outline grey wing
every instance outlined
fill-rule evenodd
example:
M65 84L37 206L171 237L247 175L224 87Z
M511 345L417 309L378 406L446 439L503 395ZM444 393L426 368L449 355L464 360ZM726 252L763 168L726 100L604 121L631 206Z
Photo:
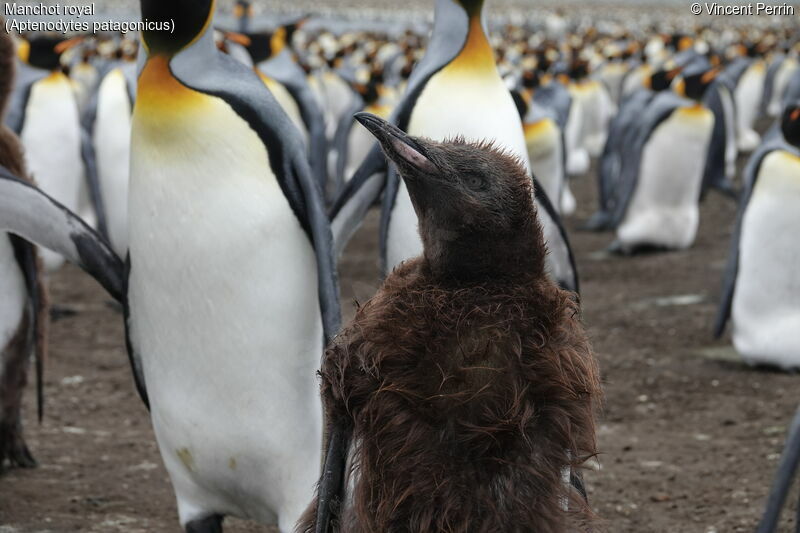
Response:
M28 65L20 61L16 61L17 70L14 87L11 93L4 121L6 126L18 135L20 134L24 125L26 109L31 92L35 83L47 76L48 72L44 70L35 68Z
M123 263L104 239L88 226L78 216L37 188L16 177L4 167L0 166L0 229L20 236L29 241L59 253L94 277L114 299L124 304L125 298L125 280Z
M345 182L345 174L348 162L349 140L349 134L355 122L353 118L354 114L363 109L364 103L360 95L354 92L353 99L349 108L341 116L334 135L333 144L333 149L337 152L336 163L336 171L334 176L337 196L341 193L343 185Z
M552 110L559 128L563 131L566 127L572 100L568 90L561 84L556 81L537 90L534 94L534 102Z
M544 189L534 177L534 194L537 205L544 209L544 213L547 217L543 222L546 235L549 239L547 244L549 253L548 262L552 269L552 274L563 289L579 293L579 278L576 263L566 230L557 211L555 210ZM540 219L543 211L539 209Z
M107 212L105 208L97 167L96 154L90 130L81 125L81 155L84 165L86 182L92 206L97 218L97 227L98 231L104 238L108 239L107 218Z
M43 275L34 245L15 235L9 235L17 262L23 274L27 291L30 317L33 325L33 335L29 340L28 352L33 351L35 363L36 381L37 411L39 422L43 420L44 400L43 379L47 348L47 341L46 328L48 317L47 299L45 293Z
M714 124L708 150L701 192L701 198L709 188L713 187L725 191L733 191L733 186L726 174L726 151L728 144L727 133L726 116L720 92L723 86L719 83L714 83L707 91L703 101L714 115Z
M785 107L789 103L794 101L800 98L800 69L797 69L790 79L788 83L784 92L782 104Z
M266 74L283 84L297 103L303 121L309 133L309 159L313 173L324 192L327 187L327 156L328 148L325 128L324 115L305 76L304 71L288 56L288 51L284 51L277 57L263 64L261 68Z
M635 125L636 120L653 95L652 90L642 89L633 93L623 102L617 115L611 122L609 131L600 162L598 176L599 197L600 201L600 211L607 216L610 206L610 199L617 187L621 170L621 162L626 146L625 140L630 131Z
M765 77L762 100L760 104L760 112L762 116L766 114L766 110L774 92L775 78L778 71L785 60L785 55L779 54L769 65Z
M327 345L338 332L341 324L337 275L333 236L330 223L326 211L322 192L313 177L302 155L295 151L292 163L292 174L302 192L305 202L307 221L312 235L317 261L319 301L325 334L325 341Z
M370 151L365 159L341 192L330 212L336 257L339 256L348 242L360 225L369 208L374 204L384 190L386 182L387 162L379 147L376 143Z

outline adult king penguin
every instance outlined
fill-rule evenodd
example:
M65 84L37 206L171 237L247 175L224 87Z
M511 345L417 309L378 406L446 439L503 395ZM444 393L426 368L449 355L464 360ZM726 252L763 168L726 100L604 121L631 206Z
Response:
M28 360L32 349L36 357L37 382L40 420L42 413L42 373L46 347L47 303L40 262L35 247L16 236L0 231L0 473L6 466L17 467L31 467L35 465L35 461L24 440L21 411L22 395L27 379ZM4 30L0 35L0 115L4 114L14 77L14 45L10 36ZM18 138L5 126L0 126L0 164L10 169L25 180L26 174L23 152Z
M20 138L25 148L25 155L28 169L35 178L40 187L73 211L81 211L85 217L92 218L101 211L98 189L94 175L84 175L93 159L86 154L87 140L81 128L78 105L72 82L61 69L60 56L64 49L74 42L61 36L35 35L27 42L23 41L18 52L22 63L19 78L11 104L12 108L6 119L6 123ZM63 258L45 249L42 254L46 270L52 272L63 264ZM89 199L93 200L94 213L90 210ZM97 220L103 224L102 213Z
M319 475L322 438L322 414L316 375L324 342L338 329L339 315L330 230L320 189L310 171L300 135L254 72L215 48L212 24L214 0L141 0L142 18L160 22L175 21L174 32L145 31L142 36L147 55L140 73L132 129L128 262L125 269L107 245L71 214L38 191L6 175L0 179L0 226L63 253L94 274L124 304L130 354L139 390L149 404L157 441L176 494L181 523L189 533L221 532L223 515L232 515L278 525L281 532L289 532L307 504Z
M619 178L620 198L615 205L611 223L616 229L617 238L612 247L616 252L629 253L648 248L686 249L694 242L699 222L699 201L703 175L714 123L714 114L701 103L704 93L719 72L703 58L683 68L681 77L674 82L675 91L662 91L652 99L636 126L636 137L632 145L623 155L623 169Z
M493 52L485 33L482 21L483 0L437 0L433 32L425 55L413 72L405 95L392 116L392 122L409 134L439 140L460 136L468 140L492 140L494 145L520 158L526 168L530 169L522 123L512 96L497 70ZM423 247L417 231L417 217L405 186L392 168L384 178L387 163L376 145L346 187L332 209L334 236L339 250L358 225L367 209L384 188L381 227L381 253L386 273L404 260L419 255ZM577 290L577 275L568 241L556 210L552 206L543 188L536 184L534 189L545 229L545 238L549 247L548 269L552 276L569 289Z
M729 318L732 322L732 340L737 351L747 363L773 365L786 369L800 367L800 339L796 333L800 328L800 286L797 281L797 266L800 256L796 230L800 225L800 215L797 206L800 201L800 99L785 107L780 126L770 131L761 147L754 153L745 171L743 193L724 282L723 296L715 328L715 336L720 337Z

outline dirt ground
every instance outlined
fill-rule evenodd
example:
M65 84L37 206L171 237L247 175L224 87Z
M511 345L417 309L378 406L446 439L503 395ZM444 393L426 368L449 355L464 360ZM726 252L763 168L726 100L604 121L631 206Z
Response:
M599 426L600 469L586 474L591 501L607 532L718 532L753 531L762 512L766 494L776 467L786 429L798 401L798 376L750 368L738 362L728 340L712 341L711 333L736 205L729 199L712 193L703 205L698 239L690 251L621 258L602 253L613 236L576 231L594 207L594 181L587 176L572 183L578 200L578 212L567 221L580 268L584 319L602 366L607 397ZM35 470L14 470L0 479L0 533L81 531L98 532L179 532L174 499L154 441L146 411L135 394L124 350L122 319L97 284L69 266L52 277L52 301L79 311L53 324L46 384L46 415L42 426L34 423L33 389L26 394L27 437L40 466ZM350 317L354 298L366 300L378 286L377 218L373 212L340 263L344 308ZM230 519L227 532L275 531ZM786 511L782 531L789 531L793 513Z

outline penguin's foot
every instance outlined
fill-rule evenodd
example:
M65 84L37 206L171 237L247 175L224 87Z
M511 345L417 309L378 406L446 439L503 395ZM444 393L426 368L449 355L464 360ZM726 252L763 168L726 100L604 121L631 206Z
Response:
M78 314L77 310L68 306L54 305L50 305L50 318L52 322L56 322L62 319L67 318L74 316Z
M715 190L728 197L736 201L739 199L739 195L732 184L728 181L724 182L713 186Z
M37 466L36 461L32 455L23 438L22 431L22 426L19 420L14 421L0 421L0 474L7 468L33 468Z
M223 517L222 515L212 515L207 517L188 522L185 527L185 533L222 533L223 529L222 527Z
M122 304L121 304L115 300L108 300L105 302L107 307L121 314L125 311L124 310Z
M594 231L599 232L611 229L610 224L610 217L608 213L604 211L596 211L580 228L582 231Z
M627 256L641 255L668 252L669 248L659 245L648 243L643 243L627 244L623 243L616 239L607 249L608 252L616 255Z

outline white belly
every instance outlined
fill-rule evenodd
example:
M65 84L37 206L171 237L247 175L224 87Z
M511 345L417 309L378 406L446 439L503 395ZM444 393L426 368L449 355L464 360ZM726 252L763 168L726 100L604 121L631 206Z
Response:
M800 278L796 267L800 262L800 248L796 230L800 225L800 212L797 208L800 203L800 158L782 151L775 151L765 157L760 170L760 175L743 219L740 246L739 266L732 307L733 341L737 350L747 362L772 364L787 368L800 366Z
M4 349L17 331L26 306L27 292L24 276L17 263L11 243L6 233L0 233L0 358L2 358ZM0 359L0 378L2 378L4 362ZM0 420L3 419L2 404L0 404Z
M543 188L556 209L559 209L562 195L565 185L563 162L563 150L560 130L552 119L547 118L534 123L524 125L528 154L533 174Z
M736 104L739 134L739 146L742 151L749 152L755 149L760 141L760 137L753 127L757 118L763 92L763 87L765 75L765 70L763 62L757 62L749 67L742 77L737 86L734 97Z
M116 69L105 77L99 89L96 119L94 129L94 142L96 153L98 173L106 211L109 234L113 248L121 257L125 257L128 247L127 228L128 206L128 186L130 167L130 147L131 109L126 80L121 70Z
M289 530L311 498L318 475L321 446L321 410L316 375L323 347L314 251L267 164L267 155L257 135L219 99L204 96L194 108L152 118L137 110L134 121L131 169L129 239L132 267L129 286L131 339L142 359L157 441L176 490L182 522L211 511L271 522L277 515L282 532Z
M738 151L735 118L736 114L733 98L731 92L725 87L720 88L720 98L722 105L725 124L726 139L725 156L725 174L729 179L733 180L736 173L736 160L738 156Z
M460 135L469 140L494 140L496 145L519 157L529 169L527 150L519 114L507 89L499 77L484 77L460 78L461 82L456 85L449 83L446 72L440 72L429 81L416 103L409 122L408 134L425 137L440 141ZM387 253L387 267L389 271L404 260L421 254L422 246L417 227L417 218L405 185L401 180L388 230Z
M699 221L698 201L704 167L714 119L709 110L684 108L676 111L658 126L652 134L643 151L637 185L624 219L617 230L617 236L622 245L631 246L646 244L675 249L688 248L694 241Z
M78 110L70 80L62 74L54 74L34 85L27 106L24 126L20 136L25 149L26 162L29 171L39 186L43 190L74 212L79 212L84 173L83 163L81 157L81 143ZM46 268L50 273L63 264L64 259L48 250L42 250L42 257Z

